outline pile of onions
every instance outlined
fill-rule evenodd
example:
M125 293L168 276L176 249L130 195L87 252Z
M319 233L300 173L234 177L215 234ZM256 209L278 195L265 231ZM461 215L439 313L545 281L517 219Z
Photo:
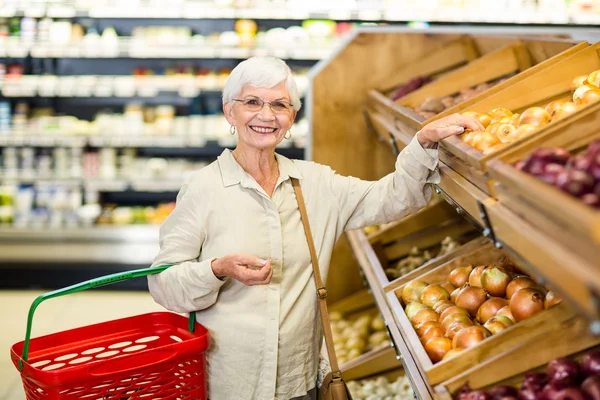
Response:
M431 284L425 287L421 293L420 300L421 303L430 308L432 308L438 301L442 300L446 300L450 299L450 294L440 285Z

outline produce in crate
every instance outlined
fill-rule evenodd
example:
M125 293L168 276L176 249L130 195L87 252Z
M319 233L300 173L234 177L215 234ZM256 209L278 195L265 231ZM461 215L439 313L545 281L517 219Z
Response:
M546 372L528 373L524 375L523 381L519 387L503 385L496 386L488 391L478 390L472 390L467 383L459 390L455 398L462 400L480 399L527 400L600 400L600 351L594 351L583 356L579 362L566 358L559 358L552 361L547 365Z
M497 108L486 113L470 111L464 112L463 115L477 117L486 128L483 132L468 131L460 136L462 141L486 154L492 153L515 141L529 136L541 127L571 115L582 107L600 101L600 90L599 83L600 70L592 72L588 75L575 78L571 85L572 95L570 99L564 98L553 101L542 107L535 106L525 109L520 115L504 108Z
M333 311L329 314L332 328L332 333L335 349L338 359L340 365L352 360L369 351L381 348L387 347L391 344L385 327L385 323L379 315L377 311L362 315L357 318L345 318L341 313Z
M348 387L354 400L414 400L414 393L410 381L406 375L401 375L393 382L385 377L378 377L374 379L366 379L358 381L348 381Z
M572 154L563 148L540 148L531 153L527 159L517 162L514 167L536 177L547 183L557 187L563 191L577 198L589 206L600 209L600 140L596 140L590 144L584 152L577 154Z
M430 97L426 99L424 103L414 109L418 114L427 119L432 117L446 110L470 99L482 93L496 85L501 83L508 79L510 76L488 82L484 82L474 86L462 89L457 93L443 97Z
M460 243L452 238L447 236L440 244L441 246L440 251L436 252L432 249L422 250L417 247L413 247L407 256L399 261L394 267L385 269L385 272L388 279L393 280L407 274L420 267L429 261L435 258L440 257L453 251L460 247Z
M394 101L418 89L433 80L429 77L419 76L409 80L408 82L398 86L391 92L390 97Z
M531 278L520 273L511 261L505 258L494 264L474 266L472 265L455 267L447 276L447 281L432 283L418 279L409 282L404 286L400 297L405 307L405 312L433 363L449 358L499 332L548 308L560 303L560 298L555 294L536 284ZM446 288L456 288L450 293Z

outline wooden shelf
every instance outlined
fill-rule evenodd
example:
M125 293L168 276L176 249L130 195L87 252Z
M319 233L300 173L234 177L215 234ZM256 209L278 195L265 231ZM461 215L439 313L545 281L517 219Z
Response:
M372 249L366 236L361 230L347 232L346 235L354 252L354 254L361 268L362 273L369 287L377 306L380 310L390 334L397 356L401 361L407 375L413 384L413 388L418 398L425 400L433 398L433 391L431 387L419 372L418 365L412 357L411 353L399 329L391 311L387 304L387 301L382 288L377 277L375 276L374 271L382 268L379 259Z
M598 320L599 312L595 305L596 301L593 292L600 290L600 275L598 271L598 263L592 264L584 259L570 248L564 246L564 244L552 239L542 231L536 229L499 203L491 200L486 203L487 212L497 240L507 248L515 256L526 262L529 269L528 272L540 282L545 282L566 299L574 304L592 320Z

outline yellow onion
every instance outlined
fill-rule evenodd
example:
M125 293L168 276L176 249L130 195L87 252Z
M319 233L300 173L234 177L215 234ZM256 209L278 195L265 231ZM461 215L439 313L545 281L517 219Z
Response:
M426 308L427 309L422 309L417 312L411 321L412 325L414 326L418 326L428 321L433 321L437 322L439 317L439 315L433 310Z
M420 303L416 302L411 302L406 306L405 311L406 314L409 320L412 320L416 313L422 309L428 308L424 305Z
M481 278L481 282L482 286L491 296L500 297L504 297L506 293L506 289L507 285L511 282L511 277L509 273L501 267L493 266L488 268L482 273Z
M445 337L434 337L428 341L425 345L425 349L432 362L436 363L442 360L445 355L452 349L452 340Z
M446 300L450 298L450 295L441 285L433 284L425 287L421 293L420 302L428 307L433 308L434 304L441 300Z
M456 306L466 309L472 317L475 317L478 311L481 306L487 299L487 293L483 288L479 287L469 287L463 288L456 298Z
M401 297L405 305L406 305L412 302L419 302L421 295L422 291L428 286L427 282L417 280L413 280L404 286Z
M500 316L505 317L511 320L513 323L516 322L510 310L510 308L511 307L507 306L502 308L497 312L496 316L498 317Z
M423 336L426 332L427 330L433 327L437 327L441 328L441 324L439 322L433 321L427 321L418 326L414 327L416 332L419 337Z
M493 297L483 303L480 307L477 313L477 321L483 324L496 315L499 310L504 307L509 305L508 300L498 297Z
M491 332L490 332L485 328L481 326L472 326L463 329L457 333L454 337L452 341L452 347L454 348L461 347L466 349L471 347L486 339L487 337L491 336Z
M506 290L506 297L510 300L514 294L521 289L529 287L537 287L537 285L532 279L527 276L522 275L516 277L507 285Z
M464 350L464 348L453 348L445 354L442 360L445 360L451 358L455 356Z
M455 321L449 325L450 326L446 329L445 336L451 339L453 339L456 334L457 333L464 328L471 326L473 326L473 322L469 320L469 322L468 322L460 320L459 321Z
M481 281L481 277L487 266L483 265L477 267L473 269L469 276L469 286L474 287L482 287Z
M552 291L550 291L545 295L544 307L547 309L558 304L562 301L562 299Z
M469 314L467 310L463 308L455 306L453 306L443 311L440 315L440 320L442 321L448 316L455 313L460 313L469 316Z
M513 316L517 322L524 320L544 310L544 302L545 296L539 289L529 287L531 288L525 288L520 290L513 295L510 301L510 309Z
M462 287L466 283L467 283L469 279L469 275L474 268L471 266L466 266L464 267L460 267L456 268L450 272L447 280L457 288Z

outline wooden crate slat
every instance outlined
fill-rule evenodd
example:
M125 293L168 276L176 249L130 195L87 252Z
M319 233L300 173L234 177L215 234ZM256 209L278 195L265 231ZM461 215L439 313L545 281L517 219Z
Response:
M485 389L500 383L504 383L512 377L519 374L520 378L515 380L521 381L523 373L545 365L554 358L565 357L600 344L600 337L592 335L589 330L589 323L586 319L579 316L573 316L562 321L557 328L523 341L510 351L504 352L477 365L462 373L457 375L441 384L447 393L454 393L468 381L471 389ZM440 393L444 391L436 388L436 392Z
M399 69L394 73L387 77L386 86L378 89L384 93L392 88L404 83L410 79L419 76L428 76L436 74L465 63L477 57L477 52L472 38L465 36L436 50L414 62L410 63L404 67Z
M481 83L490 81L518 71L523 71L531 66L531 60L524 45L519 41L508 46L477 59L464 66L459 68L444 76L444 78L435 81L397 100L397 103L407 107L411 107L415 108L421 105L428 97L442 97L455 94L461 89L471 87Z

